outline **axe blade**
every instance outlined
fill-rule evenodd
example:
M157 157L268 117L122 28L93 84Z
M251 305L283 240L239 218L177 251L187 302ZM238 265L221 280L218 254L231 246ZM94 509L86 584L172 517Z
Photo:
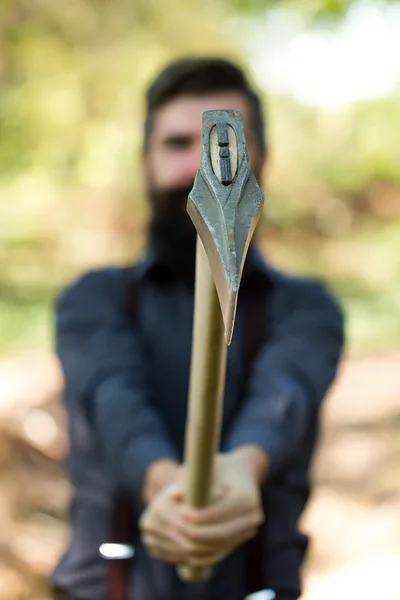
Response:
M230 344L234 326L238 293L244 265L249 245L262 211L264 196L254 176L250 171L242 115L240 110L215 110L203 112L201 164L188 199L187 210L200 238L208 257L217 291L224 323L226 344Z

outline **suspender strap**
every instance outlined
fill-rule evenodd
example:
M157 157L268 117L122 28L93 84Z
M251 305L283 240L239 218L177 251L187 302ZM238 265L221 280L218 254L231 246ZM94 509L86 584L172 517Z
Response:
M115 495L113 503L113 512L111 520L110 542L118 544L132 544L136 527L134 520L134 514L131 495L121 492ZM134 555L132 558L115 560L111 559L107 560L106 583L106 589L105 600L132 600L129 596L129 587L130 576L134 561ZM137 322L139 297L139 289L136 278L133 276L134 268L124 268L125 288L125 309L131 321Z
M135 527L131 496L121 494L116 497L114 502L112 522L112 543L121 544L131 544L133 539ZM133 565L134 557L130 558L114 560L107 560L108 567L106 575L106 600L129 600L129 583L131 570Z
M249 283L250 289L243 292L243 300L245 302L244 313L243 347L247 392L253 369L258 354L268 337L268 299L269 281L261 277ZM256 536L247 542L245 549L246 557L246 580L247 595L267 588L266 575L266 532L267 522L263 523ZM267 516L266 503L266 495L264 490L262 499L265 513Z

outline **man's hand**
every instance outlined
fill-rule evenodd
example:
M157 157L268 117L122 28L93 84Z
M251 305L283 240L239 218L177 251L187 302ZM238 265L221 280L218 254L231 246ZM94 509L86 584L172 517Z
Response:
M194 544L209 544L213 549L213 553L205 556L188 555L186 563L192 566L209 566L220 562L245 542L255 536L264 519L261 498L260 485L266 476L267 466L267 460L265 455L260 449L248 446L229 453L219 455L216 460L215 475L215 483L224 491L219 499L206 508L198 510L182 505L180 513L184 520L184 526L180 529L180 533Z
M206 545L193 543L190 539L181 534L181 528L185 526L186 518L182 515L183 499L183 480L184 472L182 466L175 473L175 479L173 483L168 483L156 493L141 517L139 524L142 534L142 539L150 555L161 560L175 564L185 564L189 555L200 556L209 555L212 548ZM214 486L212 490L212 503L216 502L222 495L222 490Z
M210 566L221 561L239 546L255 535L264 518L260 494L260 484L266 476L267 460L262 450L252 447L245 447L217 457L212 495L210 505L203 509L194 509L183 505L183 489L184 467L180 468L174 483L163 488L154 498L141 518L140 525L144 542L151 556L175 564L185 564L193 566Z
M174 461L170 459L160 459L160 460L153 462L147 470L144 480L142 492L142 499L146 505L150 503L160 490L168 484L177 480L180 472L180 466Z

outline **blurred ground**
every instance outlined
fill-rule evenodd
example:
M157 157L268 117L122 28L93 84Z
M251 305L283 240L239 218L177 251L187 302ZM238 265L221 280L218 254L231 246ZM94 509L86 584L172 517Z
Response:
M305 600L400 600L400 435L400 388L399 384L400 354L391 354L349 359L343 363L339 378L326 403L323 415L323 430L318 454L314 466L315 490L302 524L303 528L312 533L313 542L305 573ZM46 577L66 543L68 533L65 520L69 489L61 463L66 447L64 414L60 402L61 376L54 358L25 355L0 361L0 600L45 600L49 598Z

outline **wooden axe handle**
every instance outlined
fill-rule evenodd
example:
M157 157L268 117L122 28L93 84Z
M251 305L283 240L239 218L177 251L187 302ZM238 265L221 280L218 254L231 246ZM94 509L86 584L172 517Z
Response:
M186 467L185 496L185 504L199 509L208 505L212 481L214 457L219 448L223 400L225 384L227 348L224 337L224 326L219 302L208 258L202 243L198 236L196 259L196 279L194 317L188 414L186 430L185 463ZM186 581L202 581L209 577L209 569L195 568L185 566L177 568L180 578Z

